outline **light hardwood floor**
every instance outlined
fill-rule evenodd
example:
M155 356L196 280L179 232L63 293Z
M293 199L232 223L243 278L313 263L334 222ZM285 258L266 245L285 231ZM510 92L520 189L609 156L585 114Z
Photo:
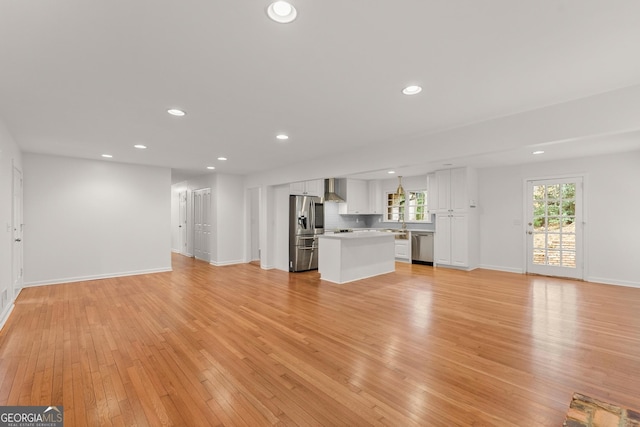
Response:
M173 272L30 288L22 290L13 313L0 334L0 405L63 405L67 426L127 425L232 426L295 425L486 426L560 426L574 391L640 410L640 289L619 287L482 270L466 272L398 263L397 272L340 286L321 281L317 272L291 274L277 270L265 271L252 264L218 267L173 254Z

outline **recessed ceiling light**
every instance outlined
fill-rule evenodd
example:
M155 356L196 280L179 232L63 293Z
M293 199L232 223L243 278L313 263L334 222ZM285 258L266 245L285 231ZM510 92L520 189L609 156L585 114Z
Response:
M297 11L293 5L285 1L277 1L270 4L267 9L267 14L269 18L276 22L281 23L289 23L296 19L297 15Z
M187 113L182 110L178 109L168 109L167 112L172 115L182 117L180 116L185 116L186 114Z
M396 172L392 170L391 170L386 173L390 174L395 174Z
M221 161L225 161L228 159L225 157L218 157L217 159Z
M415 85L412 85L405 87L402 91L403 94L408 95L414 95L419 93L422 91L422 87Z
M112 158L113 156L109 154L102 154L102 157L105 158Z
M288 135L282 134L280 134L275 137L280 140L285 140L289 139Z
M212 170L216 169L215 168L214 166L207 166L207 169Z
M134 148L141 149L146 149L147 147L147 146L140 144L136 144L135 146L134 144Z
M536 155L543 154L544 152L543 150L540 150L532 152L532 154Z

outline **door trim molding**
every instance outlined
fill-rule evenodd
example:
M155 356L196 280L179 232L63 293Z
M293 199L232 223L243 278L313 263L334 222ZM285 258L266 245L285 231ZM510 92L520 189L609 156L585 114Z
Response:
M11 283L9 284L11 292L10 299L13 304L18 294L24 285L24 221L24 175L22 169L16 164L15 159L12 159L11 180ZM20 236L21 242L19 243L20 263L19 267L20 271L20 275L18 283L18 287L16 287L16 245L18 244L15 240L16 233L14 230L17 224L20 228ZM18 173L20 178L20 198L19 202L20 206L19 210L20 218L16 218L16 173Z

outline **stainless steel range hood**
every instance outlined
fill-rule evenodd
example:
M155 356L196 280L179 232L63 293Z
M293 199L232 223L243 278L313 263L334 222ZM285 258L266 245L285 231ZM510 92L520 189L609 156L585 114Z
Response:
M340 191L340 185L341 181L334 178L328 178L330 179L325 179L325 183L324 188L325 188L324 201L327 202L345 202L344 198L337 193Z

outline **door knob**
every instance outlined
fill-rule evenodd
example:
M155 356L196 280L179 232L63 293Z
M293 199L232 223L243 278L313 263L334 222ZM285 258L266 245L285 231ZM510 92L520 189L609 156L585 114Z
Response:
M15 241L17 242L21 242L21 239L20 238L16 238Z
M526 232L530 235L531 235L534 233L531 231Z

